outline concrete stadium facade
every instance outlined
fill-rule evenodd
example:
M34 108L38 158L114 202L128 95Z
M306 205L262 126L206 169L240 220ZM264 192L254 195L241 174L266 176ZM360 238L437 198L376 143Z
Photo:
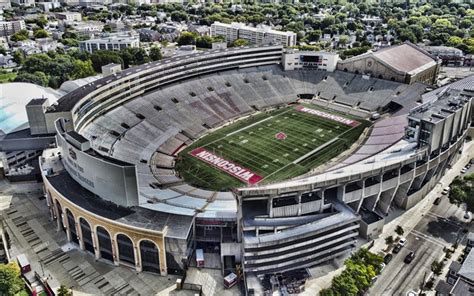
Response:
M250 279L273 273L309 267L348 253L355 248L357 237L375 238L383 230L383 217L395 206L408 209L419 201L430 191L452 162L456 160L471 125L473 88L468 83L455 85L450 89L437 90L422 96L426 89L420 84L409 85L338 71L331 73L319 70L285 71L280 67L284 51L280 45L211 51L139 66L96 81L63 97L45 113L44 129L54 133L60 120L65 133L72 132L82 136L85 148L80 151L107 163L134 168L138 193L133 202L125 202L102 190L81 185L81 179L71 178L71 166L64 165L74 154L64 148L67 137L57 143L57 147L44 152L40 162L48 205L59 229L64 229L69 239L98 258L163 275L170 273L182 273L191 265L195 248L217 247L224 273L224 257L232 256L243 265L248 289L259 290ZM242 116L293 102L299 98L316 105L367 118L374 112L390 112L379 120L340 158L303 176L285 181L236 189L232 192L215 192L187 185L173 169L177 152L197 139ZM107 165L106 172L89 161L80 163L100 188L102 176L115 166ZM431 121L436 117L436 126L427 131L426 123ZM407 135L407 126L422 132ZM431 137L419 139L427 133L438 136ZM436 139L439 143L435 145L426 139Z

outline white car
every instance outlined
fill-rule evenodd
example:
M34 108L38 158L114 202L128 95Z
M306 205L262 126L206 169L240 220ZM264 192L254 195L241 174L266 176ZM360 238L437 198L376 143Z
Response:
M465 174L467 171L466 167L465 169L464 167L460 172L461 174Z
M403 237L401 238L400 239L398 243L400 246L404 246L405 245L407 240L405 240L407 239Z
M468 211L468 213L467 211L464 215L464 219L468 220L469 222L472 218L472 213Z
M443 195L447 195L449 193L450 189L450 187L447 187L443 189L442 193Z
M386 266L386 264L385 263L381 263L380 266L380 273L383 271Z

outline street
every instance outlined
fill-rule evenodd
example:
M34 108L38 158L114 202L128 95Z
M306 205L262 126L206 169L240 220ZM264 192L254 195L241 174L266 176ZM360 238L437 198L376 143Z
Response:
M419 291L423 281L426 282L431 274L431 262L442 259L444 255L443 247L450 247L457 242L462 242L466 235L462 230L466 228L473 232L472 222L468 227L465 223L464 215L465 211L461 208L450 203L448 197L440 193L442 186L438 186L435 190L430 193L428 207L430 208L424 213L420 213L422 217L411 217L420 219L412 229L405 229L406 233L404 235L407 239L407 243L398 254L393 254L393 258L378 277L376 281L369 291L369 295L405 295L410 291ZM467 162L465 158L455 165L453 169L449 173L453 175L460 175L460 170ZM415 257L412 262L408 264L404 263L404 259L410 251L415 251ZM433 200L437 197L441 197L441 201L439 205L434 205ZM470 168L467 174L473 173L474 167ZM430 294L434 295L434 291L430 291ZM450 261L445 264L449 265ZM455 256L452 259L456 260ZM393 233L394 237L397 235Z

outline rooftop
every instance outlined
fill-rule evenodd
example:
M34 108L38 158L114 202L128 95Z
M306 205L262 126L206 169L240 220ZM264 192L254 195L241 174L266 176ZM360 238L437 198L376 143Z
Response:
M38 99L33 99L29 102L28 102L26 106L29 106L42 105L49 100L46 98L36 98Z
M420 106L415 108L410 112L409 117L418 119L435 123L444 119L452 114L457 110L463 106L469 101L467 97L462 91L454 89L447 89L444 92L438 93L437 97L438 99L434 101L430 101Z
M474 249L469 252L469 253L466 257L460 269L459 270L458 274L464 278L472 282L474 282Z
M268 26L265 26L261 25L256 27L252 27L242 23L233 22L230 24L223 23L219 22L216 22L211 25L225 26L223 27L225 27L238 29L251 31L256 32L269 33L273 34L286 35L296 35L296 33L288 31L279 31L275 30Z
M431 55L419 48L413 45L408 43L403 44L382 49L373 53L374 56L387 64L397 70L404 72L411 72L423 67L428 64L433 65L435 64L435 59Z

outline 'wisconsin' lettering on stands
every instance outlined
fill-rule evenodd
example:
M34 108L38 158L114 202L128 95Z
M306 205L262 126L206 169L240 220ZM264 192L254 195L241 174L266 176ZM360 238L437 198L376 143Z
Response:
M360 124L358 123L360 122L353 120L349 119L339 116L314 109L305 107L300 105L295 108L298 111L307 113L311 114L331 120L336 121L340 123L354 127Z
M201 147L199 147L189 152L189 154L229 174L249 184L256 184L264 178L243 167L214 154L208 151Z

